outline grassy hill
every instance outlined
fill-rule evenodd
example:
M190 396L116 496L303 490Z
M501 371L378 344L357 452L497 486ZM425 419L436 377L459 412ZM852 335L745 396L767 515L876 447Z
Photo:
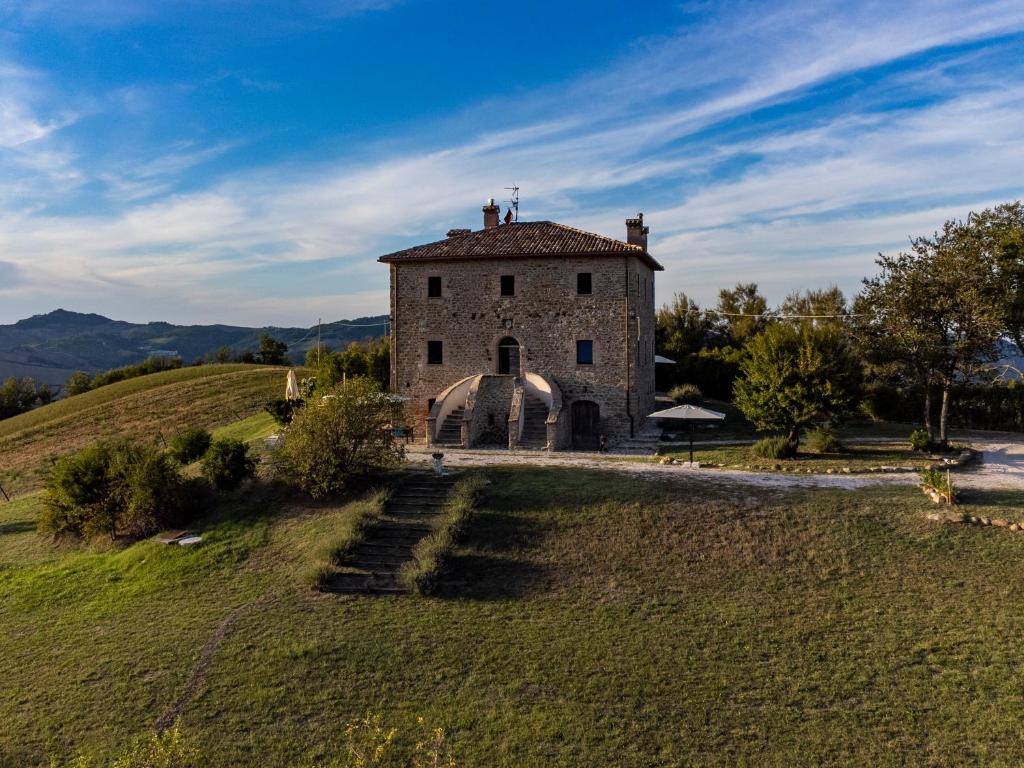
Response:
M929 505L915 488L804 492L734 489L681 476L670 484L578 470L497 468L486 471L486 493L452 562L451 580L440 598L343 597L313 594L300 579L326 540L368 502L358 498L314 506L268 484L241 490L199 527L205 539L197 548L165 547L148 540L123 548L57 547L34 534L35 495L0 507L0 767L47 765L47 755L114 754L135 734L144 733L182 696L204 645L221 636L179 720L205 753L203 765L287 768L344 755L344 724L372 710L407 739L418 717L447 728L460 766L895 765L1020 765L1024 760L1019 714L1024 675L1018 662L1024 538L998 529L933 524L923 517ZM1010 493L972 499L1004 517L1019 501Z
M189 367L126 380L75 396L0 422L0 483L9 494L24 493L38 488L50 463L61 455L99 440L121 437L158 441L166 440L189 426L218 427L236 422L259 413L267 400L283 394L286 370L282 368L239 364Z

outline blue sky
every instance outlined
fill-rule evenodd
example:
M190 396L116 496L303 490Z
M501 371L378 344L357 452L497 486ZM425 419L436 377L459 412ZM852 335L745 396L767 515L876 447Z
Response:
M969 211L1024 196L1024 4L1017 2L854 3L462 2L431 0L154 1L0 0L0 323L61 307L139 321L297 325L387 311L387 272L375 257L400 246L437 239L453 226L480 227L482 202L514 182L521 187L523 219L552 219L622 238L625 218L641 209L651 227L651 250L668 269L657 278L659 303L678 290L710 303L720 287L753 279L775 303L793 288L837 284L852 294L876 256Z

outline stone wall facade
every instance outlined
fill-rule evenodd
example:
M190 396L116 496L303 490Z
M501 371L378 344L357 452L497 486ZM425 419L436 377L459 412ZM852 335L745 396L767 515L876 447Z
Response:
M520 349L519 369L508 371L512 376L531 371L551 377L562 390L564 411L570 415L575 401L593 401L600 407L600 429L612 443L635 435L654 406L654 271L640 257L630 254L570 257L485 257L473 260L391 262L391 385L395 392L408 398L407 414L417 433L422 435L431 400L451 384L469 375L499 373L499 346L504 339L515 339ZM577 364L577 343L581 340L593 341L593 365ZM590 272L592 293L584 296L577 293L577 274ZM514 276L515 295L501 296L501 276ZM429 342L441 342L441 362L428 362ZM441 280L441 296L429 297L428 282L432 276Z

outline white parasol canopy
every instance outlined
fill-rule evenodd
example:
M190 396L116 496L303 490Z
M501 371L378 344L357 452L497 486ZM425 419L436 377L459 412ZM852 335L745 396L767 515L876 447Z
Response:
M684 404L650 414L649 418L659 418L685 420L721 420L725 418L725 414L689 404Z
M670 359L666 357L660 355L656 355L654 360L655 364L675 364L676 361Z
M694 467L693 448L693 422L705 420L721 420L725 418L725 414L689 404L684 404L650 414L649 418L656 418L684 420L690 423L689 448L690 466Z
M285 395L285 400L297 400L301 399L301 395L298 384L297 378L293 369L288 371Z

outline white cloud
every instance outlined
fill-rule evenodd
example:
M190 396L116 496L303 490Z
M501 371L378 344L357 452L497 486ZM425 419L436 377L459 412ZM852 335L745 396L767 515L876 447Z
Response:
M311 309L327 318L384 311L386 271L373 261L378 254L415 240L440 238L450 226L479 226L479 204L514 180L523 188L525 218L554 218L620 237L623 217L639 205L647 207L657 256L671 269L660 278L660 299L679 289L710 299L715 289L737 278L758 279L778 297L799 284L838 282L849 288L870 269L875 250L900 246L908 234L926 231L1007 189L1024 169L1024 91L997 72L949 95L948 72L931 64L892 75L885 86L928 96L914 108L881 110L868 96L842 110L808 112L806 120L779 117L769 133L738 129L724 121L802 96L804 89L937 46L945 46L1024 28L1024 6L1008 3L863 5L859 10L795 4L777 13L752 12L638 46L631 56L584 80L503 104L487 104L454 122L463 137L437 149L339 158L308 165L261 168L220 180L196 192L174 194L178 175L233 148L231 144L178 143L142 163L110 167L96 176L117 205L113 213L68 216L37 211L35 205L0 213L0 255L36 286L50 286L50 296L104 297L131 293L133 305L159 287L163 295L151 308L177 299L175 319L208 318L219 306L236 321L258 324L305 322ZM296 278L267 286L262 296L248 297L232 286L241 276L281 263L316 264L349 292L335 297L315 280L308 290L320 294L295 306ZM53 189L82 183L67 150L54 144L22 156ZM11 134L38 145L50 141L55 118L23 111ZM723 174L722 167L745 158L748 166ZM535 116L530 121L505 121L513 113ZM511 126L499 132L478 128L501 123Z

